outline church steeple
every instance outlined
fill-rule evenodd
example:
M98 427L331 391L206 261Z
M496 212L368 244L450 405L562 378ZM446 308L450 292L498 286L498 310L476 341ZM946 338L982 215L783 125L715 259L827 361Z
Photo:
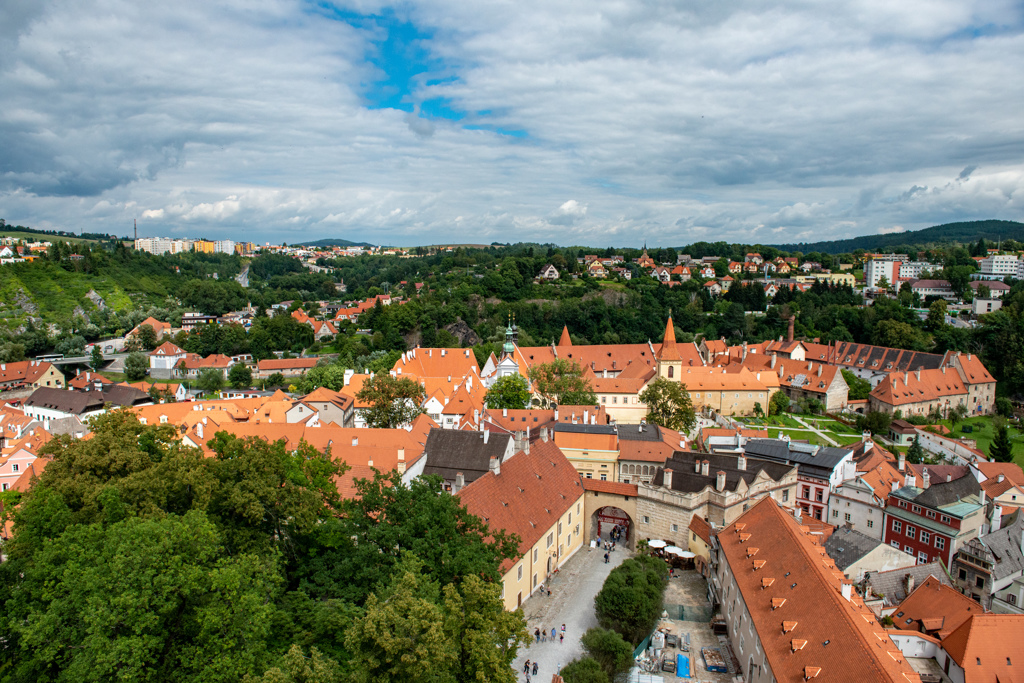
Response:
M572 346L572 344L569 332L567 326L563 326L563 330L559 341L557 346L561 347L565 347Z
M658 375L662 377L673 379L678 378L678 374L682 368L682 357L677 346L676 338L674 330L674 326L671 315L670 310L661 347L657 354L658 370Z
M503 354L502 358L513 356L515 351L515 342L516 332L512 321L511 312L508 318L508 322L505 333L505 342L503 348Z

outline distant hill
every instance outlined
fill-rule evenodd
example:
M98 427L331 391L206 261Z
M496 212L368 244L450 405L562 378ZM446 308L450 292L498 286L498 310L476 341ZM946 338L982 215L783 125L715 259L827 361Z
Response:
M300 243L293 246L320 247L351 247L355 246L362 247L371 247L375 245L363 242L354 242L342 239L323 239L314 241Z
M848 253L858 249L873 251L904 245L921 247L931 244L956 242L963 243L977 242L981 238L992 241L1011 239L1024 242L1024 223L1000 220L983 220L981 221L949 223L920 230L886 234L866 235L849 239L808 243L796 243L772 245L783 251L817 252L831 254Z

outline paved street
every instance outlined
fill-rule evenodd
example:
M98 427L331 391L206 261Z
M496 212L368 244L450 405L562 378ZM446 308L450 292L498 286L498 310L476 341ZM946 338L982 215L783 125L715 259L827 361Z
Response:
M539 662L538 676L530 678L533 682L548 681L563 666L583 654L579 639L587 629L598 626L593 601L611 570L632 554L620 547L611 554L609 565L604 563L604 551L585 547L569 560L555 576L550 585L552 597L542 597L537 593L522 604L531 638L530 646L521 650L515 666L520 681L526 681L522 666L526 660ZM567 626L565 642L560 644L557 637L552 641L550 634L552 627L560 630L563 623ZM536 643L532 637L537 627L547 630L547 642Z

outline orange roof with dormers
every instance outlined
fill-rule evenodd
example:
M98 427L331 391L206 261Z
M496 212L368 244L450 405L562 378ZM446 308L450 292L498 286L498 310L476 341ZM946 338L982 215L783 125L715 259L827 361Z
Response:
M967 394L967 390L954 370L947 369L945 373L940 369L926 369L904 373L891 373L871 391L870 396L883 403L896 406L936 400L946 397L962 396Z
M168 341L160 345L149 354L151 356L171 356L184 355L185 353L182 349L173 343Z
M972 616L984 613L984 607L952 587L944 584L932 575L928 578L900 603L895 612L891 615L895 628L908 631L925 632L935 635L941 640L953 632Z
M854 591L850 600L843 599L841 585L848 582L806 528L801 526L770 497L764 497L734 523L717 534L722 557L732 572L775 680L786 683L804 681L807 669L820 669L814 680L831 683L862 681L900 683L918 683L920 679L872 613ZM747 553L752 546L758 548L757 560L764 564L756 569ZM794 652L793 641L797 639L808 641ZM773 608L774 599L786 599L781 605Z
M410 376L416 378L440 377L464 378L474 373L479 378L479 367L472 349L452 348L418 348L403 353L391 370L398 376L403 377Z
M1010 614L974 614L942 641L942 647L965 672L965 683L990 683L1019 681L1024 680L1024 657L1019 650L1024 639L1024 615Z

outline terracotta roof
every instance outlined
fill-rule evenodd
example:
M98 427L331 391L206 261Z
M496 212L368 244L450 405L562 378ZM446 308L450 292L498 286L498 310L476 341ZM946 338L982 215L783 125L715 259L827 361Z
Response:
M664 331L662 346L658 355L658 359L666 361L673 361L682 360L682 357L677 347L672 319L670 316L666 323L665 333Z
M474 353L470 349L454 348L416 348L404 353L396 362L392 370L400 376L412 376L417 378L434 377L443 377L463 378L475 373L479 378L479 367Z
M1020 652L1020 645L1024 640L1024 615L1008 614L974 614L943 640L942 646L965 672L965 683L992 683L1024 680L1024 656Z
M172 327L169 323L159 321L152 317L148 317L129 332L127 336L132 336L136 335L141 327L148 325L153 329L156 334L156 338L158 339L166 333L170 331Z
M956 358L964 372L967 382L971 384L982 383L995 383L995 379L988 371L977 355L969 354L957 353Z
M39 361L25 361L0 363L0 383L21 382L28 384L35 382L39 377L45 373L52 367L51 363Z
M944 397L966 395L967 391L956 372L951 370L944 372L940 369L900 373L891 373L888 378L880 382L869 396L888 405L902 405L935 400Z
M982 606L954 588L941 582L933 576L929 577L901 602L892 616L895 627L902 630L925 632L935 635L941 639L949 635L973 615L984 613Z
M572 344L569 332L567 326L563 326L563 330L557 345L560 347L571 347Z
M185 352L179 347L173 343L168 341L160 345L149 354L151 356L170 356L183 355Z
M96 383L105 384L112 384L113 382L102 375L91 372L81 372L72 379L68 381L68 388L81 389Z
M1024 472L1020 466L1013 463L1001 463L980 461L973 464L986 478L997 478L1000 473L1006 478L1018 485L1024 486Z
M712 530L708 522L698 515L694 514L691 518L689 526L689 530L696 535L707 544L711 543Z
M536 544L560 518L563 514L577 503L585 492L577 471L553 442L541 440L532 445L529 453L519 452L502 464L498 476L489 471L457 494L469 512L479 517L492 528L516 534L521 538L520 555ZM506 560L501 570L506 571L519 560Z
M268 359L258 361L257 366L260 371L266 371L290 369L309 369L315 367L319 358L294 358L292 359Z
M816 680L835 682L863 681L902 683L919 680L896 646L856 594L848 601L841 596L842 574L820 546L770 497L765 497L732 524L717 534L723 555L733 573L776 681L803 681L808 667L820 668ZM757 560L765 563L760 569L754 569L748 554L750 548L758 548ZM806 644L794 652L793 639L807 640ZM784 598L785 602L775 608L772 598ZM768 588L764 588L763 578L775 579Z
M638 485L618 482L604 481L597 479L590 479L584 478L582 481L584 490L612 494L621 495L634 498L638 496Z

